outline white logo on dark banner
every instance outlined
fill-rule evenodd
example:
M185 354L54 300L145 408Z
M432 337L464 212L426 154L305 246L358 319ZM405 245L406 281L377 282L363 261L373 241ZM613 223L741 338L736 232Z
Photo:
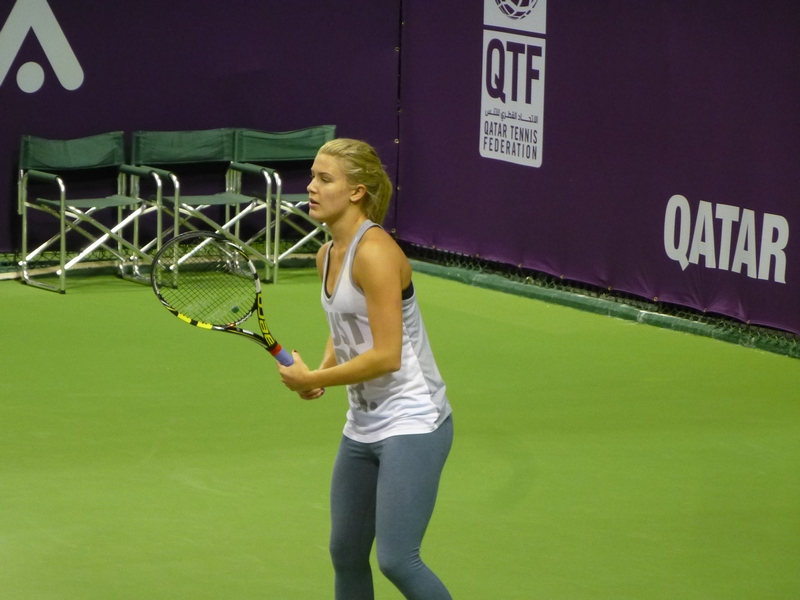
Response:
M546 0L484 0L484 16L480 156L532 167L540 167L542 163L542 143L546 18Z
M768 213L758 214L754 210L726 204L699 201L694 216L689 201L683 195L675 194L667 202L664 223L664 247L668 257L679 264L683 271L691 265L699 265L702 259L705 268L742 273L753 279L786 283L787 259L786 250L790 236L789 221L782 215ZM762 222L759 230L756 221Z
M75 90L83 84L84 73L51 8L46 0L17 0L9 16L0 33L0 85L1 87L29 32L33 31L62 86L68 90ZM45 74L42 66L32 61L23 64L17 72L17 84L22 91L33 94L43 86Z

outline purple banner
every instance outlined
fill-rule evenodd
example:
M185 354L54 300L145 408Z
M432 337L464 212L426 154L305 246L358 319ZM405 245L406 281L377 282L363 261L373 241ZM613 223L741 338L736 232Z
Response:
M796 50L800 32L800 7L789 1L674 0L595 2L576 0L487 0L470 3L404 1L400 181L402 189L396 224L400 237L408 241L544 271L553 275L800 333L800 274L797 197L800 186L800 61Z
M140 1L108 4L101 10L90 0L15 0L0 7L0 102L3 107L0 188L0 252L20 249L15 193L17 144L21 134L68 138L115 130L239 127L278 131L333 122L341 135L363 138L375 144L401 187L388 223L403 240L540 270L553 275L800 333L800 268L798 264L796 199L800 183L800 56L800 7L788 0L674 0L591 2L580 0L486 0L475 2L405 0L379 2L363 0L341 3ZM398 135L398 88L402 110Z
M396 166L399 22L400 0L331 2L256 2L245 0L199 2L191 0L98 3L88 0L14 0L0 4L0 101L4 115L0 123L0 191L0 252L20 249L20 226L16 211L16 162L21 134L55 138L71 138L110 131L207 129L221 127L241 127L280 132L314 125L335 124L339 135L366 139L378 147L393 176Z

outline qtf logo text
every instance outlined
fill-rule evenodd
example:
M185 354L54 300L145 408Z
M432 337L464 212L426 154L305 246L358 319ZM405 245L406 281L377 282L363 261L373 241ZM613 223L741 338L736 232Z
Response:
M485 158L500 160L530 167L540 167L542 163L542 138L544 99L546 0L485 0L484 9L480 155Z

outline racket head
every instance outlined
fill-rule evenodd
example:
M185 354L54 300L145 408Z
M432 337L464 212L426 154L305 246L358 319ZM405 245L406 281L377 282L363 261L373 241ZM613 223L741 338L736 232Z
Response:
M223 236L215 233L203 231L192 231L177 236L163 245L155 257L152 265L151 282L154 291L161 302L171 311L201 324L219 327L239 326L257 310L260 285L257 271L245 253L236 245Z

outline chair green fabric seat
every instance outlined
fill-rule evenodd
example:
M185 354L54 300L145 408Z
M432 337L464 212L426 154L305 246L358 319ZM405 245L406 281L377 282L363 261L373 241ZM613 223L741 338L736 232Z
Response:
M219 128L218 129L177 131L136 131L132 137L132 156L134 164L168 165L219 162L229 162L235 160L234 143L235 128Z
M270 132L247 129L241 129L237 131L235 140L237 160L243 162L273 163L278 162L313 160L321 145L335 138L335 125L322 125L296 130L281 132Z
M69 206L84 209L96 208L100 209L104 208L128 206L136 202L130 196L124 195L113 195L108 197L95 199L87 199L69 200ZM60 200L56 200L44 198L37 198L36 201L50 206L57 207L60 205Z
M125 163L125 152L123 132L117 131L68 140L53 140L29 135L23 136L20 150L19 167L25 170L46 170L51 169L66 170L95 169L105 167L116 167Z

